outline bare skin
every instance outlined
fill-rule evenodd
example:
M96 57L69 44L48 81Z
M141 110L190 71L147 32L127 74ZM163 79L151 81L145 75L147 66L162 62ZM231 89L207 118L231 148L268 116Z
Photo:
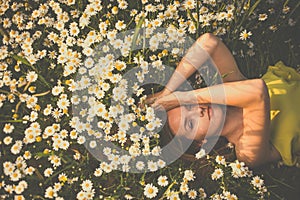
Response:
M155 109L166 109L168 113L169 126L174 134L179 134L185 137L196 140L201 143L207 132L209 122L215 123L216 127L219 123L218 119L223 115L218 108L218 105L228 105L226 114L224 127L221 131L221 135L227 138L229 142L233 143L235 147L237 158L252 167L264 164L268 162L279 160L281 157L279 153L269 141L270 137L270 132L269 128L270 124L270 102L268 92L264 81L260 79L247 80L239 70L234 58L231 53L221 40L211 34L204 34L197 39L196 43L209 54L221 74L230 74L223 78L223 84L213 86L196 90L183 92L176 91L176 88L187 78L197 70L201 65L195 66L183 58L177 67L173 75L166 86L162 91L147 99L147 102L152 105ZM208 58L204 53L203 55L198 55L200 63ZM213 109L210 105L216 105ZM190 107L186 105L197 105ZM222 90L226 94L224 96Z

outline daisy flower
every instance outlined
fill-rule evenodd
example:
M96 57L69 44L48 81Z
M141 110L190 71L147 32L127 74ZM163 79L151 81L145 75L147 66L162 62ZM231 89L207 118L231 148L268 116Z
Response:
M196 191L192 189L192 191L191 189L188 193L188 197L191 199L196 199L197 195L197 192Z
M4 126L3 131L4 133L9 134L13 132L14 128L14 126L12 124L8 123L7 122Z
M143 170L145 166L145 163L142 161L137 161L135 165L135 167L139 170Z
M6 145L8 145L12 143L13 138L9 136L8 136L3 139L3 143Z
M212 174L211 176L212 180L216 180L222 177L223 175L224 174L222 169L220 168L219 168L215 169L215 170Z
M190 10L195 8L196 3L195 0L186 0L183 4L186 9L190 9Z
M45 198L50 198L53 199L51 198L57 197L57 193L52 187L48 187L45 192L45 196L44 194Z
M48 168L44 170L44 176L46 177L50 177L53 173L53 169L52 168Z
M222 193L221 196L222 198L228 200L226 199L231 200L237 200L238 199L236 195L234 194L232 194L228 191L223 191L223 195Z
M251 34L252 35L251 31L246 32L248 31L246 29L244 30L240 33L240 38L238 39L243 40L248 40L246 39L250 38Z
M189 190L188 184L184 182L181 182L180 187L180 192L182 192L182 194L186 194Z
M81 186L84 191L88 191L92 190L93 186L93 183L89 180L84 180L81 185Z
M23 141L17 140L13 146L11 148L11 153L15 155L20 153L21 150L23 145L22 142Z
M195 156L197 158L195 159L200 159L204 157L206 154L205 150L201 148L199 152L197 152Z
M195 176L194 177L194 172L191 170L185 170L184 173L184 179L188 181L190 181L194 180Z
M158 167L160 168L164 168L166 166L166 162L161 159L160 158L157 162Z
M219 164L226 165L226 162L224 156L217 155L215 161Z
M251 180L251 184L256 187L259 188L261 188L263 186L264 182L264 180L263 180L258 176L257 176L253 177L253 179Z
M158 190L158 188L151 183L149 184L147 184L144 189L144 194L146 197L151 199L157 196Z
M169 183L166 176L159 176L157 182L158 180L158 185L159 185L164 187L168 185Z
M152 172L154 172L158 170L158 168L157 163L152 161L153 160L149 160L147 164L148 164L148 169Z
M120 0L122 1L119 1L119 5L118 5L120 9L124 10L128 7L128 3L124 0Z
M268 17L268 15L264 13L265 14L259 14L259 16L258 20L261 21L265 21Z
M205 199L207 196L207 194L206 194L204 189L203 188L199 188L198 192L199 190L199 197L203 199Z
M36 72L32 71L28 72L26 76L26 80L29 82L35 82L37 80L38 76Z

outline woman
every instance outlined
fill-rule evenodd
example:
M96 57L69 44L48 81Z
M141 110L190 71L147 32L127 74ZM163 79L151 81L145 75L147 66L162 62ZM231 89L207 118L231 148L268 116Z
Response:
M267 73L260 79L247 80L239 70L233 56L221 40L216 37L212 34L207 33L200 36L181 61L166 86L162 91L147 99L147 103L151 104L156 109L167 109L168 125L173 134L197 141L201 146L207 133L209 138L219 131L220 135L226 137L228 141L234 144L237 158L252 167L275 161L282 159L285 164L291 166L299 162L300 142L300 108L299 104L300 94L300 74L291 68L284 66L282 62L277 63L276 66L270 66ZM223 84L216 85L191 91L176 91L176 89L206 61L210 56L221 74L228 74L223 79ZM222 129L218 130L222 123L222 119L225 113L222 112L222 105L226 105L227 109L225 117L224 125ZM214 130L207 132L210 124L213 124ZM220 91L224 91L225 95L222 95ZM212 99L211 93L215 94Z

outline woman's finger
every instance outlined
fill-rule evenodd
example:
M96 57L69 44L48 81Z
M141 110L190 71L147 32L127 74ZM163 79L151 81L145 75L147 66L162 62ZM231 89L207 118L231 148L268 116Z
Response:
M149 105L154 103L157 98L155 97L150 97L152 98L148 98L145 100L145 104L148 104Z

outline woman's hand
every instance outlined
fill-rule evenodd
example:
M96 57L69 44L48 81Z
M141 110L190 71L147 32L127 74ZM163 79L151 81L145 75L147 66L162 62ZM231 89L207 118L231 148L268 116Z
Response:
M154 102L150 104L151 106L152 107L157 110L165 110L167 111L174 108L179 106L185 104L185 96L184 92L181 92L177 91L161 97L154 100Z
M154 103L155 101L156 100L167 95L171 94L171 90L170 92L167 88L164 88L163 90L154 94L148 95L145 101L146 104L150 105Z

